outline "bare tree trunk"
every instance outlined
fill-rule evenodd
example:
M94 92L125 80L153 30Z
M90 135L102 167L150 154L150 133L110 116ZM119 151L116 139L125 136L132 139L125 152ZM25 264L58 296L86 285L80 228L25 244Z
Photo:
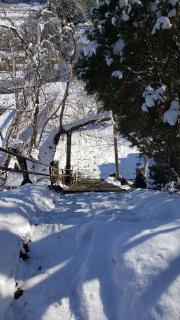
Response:
M40 88L41 88L42 83L39 73L38 75L37 86L35 94L35 99L34 103L35 109L33 118L32 129L32 134L31 138L29 154L32 150L32 149L37 147L37 143L38 127L38 120L40 108L39 103Z
M69 79L66 84L66 86L62 102L62 106L59 117L59 131L62 132L63 128L63 118L66 105L66 102L69 95L69 91L70 81Z
M30 150L31 151L33 147L35 148L37 147L37 143L36 139L37 140L38 127L38 123L39 107L39 100L36 101L34 116L33 123L33 131L31 139L31 143Z

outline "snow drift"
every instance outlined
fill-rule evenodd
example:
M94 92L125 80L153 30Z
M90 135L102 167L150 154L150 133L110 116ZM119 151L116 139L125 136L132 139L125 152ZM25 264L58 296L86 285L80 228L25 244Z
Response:
M5 274L7 279L14 279L25 292L18 300L12 300L11 306L0 304L1 319L10 320L32 319L39 320L73 319L96 320L178 320L180 312L179 298L180 278L180 247L179 243L180 235L180 199L178 195L170 195L164 192L136 190L124 193L87 193L67 195L63 196L40 186L25 186L13 191L7 191L0 194L1 202L1 219L0 225L2 238L1 243L5 243L3 219L7 220L9 236L15 237L21 229L31 237L30 258L27 262L19 261L17 270L12 268L11 249L12 241L9 250L1 251L1 259L0 265L1 275ZM19 220L13 225L11 219L13 212L17 212L23 221ZM0 289L4 296L10 296L8 292L8 285L4 288L1 282ZM14 253L15 261L18 261L19 247L15 246ZM27 219L31 225L30 233L28 226ZM6 270L14 270L12 273Z

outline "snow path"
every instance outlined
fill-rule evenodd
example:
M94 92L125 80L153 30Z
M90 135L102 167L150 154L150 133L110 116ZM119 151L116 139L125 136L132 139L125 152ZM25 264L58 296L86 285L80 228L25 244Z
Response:
M32 186L25 186L16 190L3 193L4 199L13 199L20 204L29 213L31 228L30 260L19 262L16 278L19 287L24 290L24 294L17 300L12 301L4 316L3 320L68 320L72 319L83 320L178 320L180 312L179 300L180 276L179 264L180 260L180 198L176 196L171 196L164 193L138 190L128 193L89 193L68 195L64 196L53 192L44 187Z

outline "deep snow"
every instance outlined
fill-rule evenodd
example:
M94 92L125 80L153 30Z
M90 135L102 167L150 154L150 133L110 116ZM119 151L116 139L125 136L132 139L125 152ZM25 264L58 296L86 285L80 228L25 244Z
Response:
M180 312L179 298L180 288L180 246L179 242L180 236L180 199L178 195L170 195L164 192L140 190L124 193L87 193L68 195L64 196L49 190L42 186L25 186L12 191L5 191L0 193L1 214L0 218L1 240L1 255L3 259L0 263L1 277L6 283L1 282L0 319L7 320L54 320L59 319L68 320L72 319L89 320L178 320ZM18 259L22 236L31 239L30 250L30 257L26 262ZM18 282L18 287L24 289L24 294L17 300L13 300L13 282L15 291L15 281Z

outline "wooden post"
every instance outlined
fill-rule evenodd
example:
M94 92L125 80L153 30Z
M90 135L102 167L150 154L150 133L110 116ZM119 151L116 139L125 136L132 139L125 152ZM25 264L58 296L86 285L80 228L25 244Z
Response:
M22 158L20 157L22 156L17 156L17 160L20 167L23 172L23 180L21 184L22 185L24 185L28 183L32 183L32 182L29 177L29 175L27 171L27 164L26 159ZM16 151L17 153L17 150Z
M118 151L118 147L117 134L118 134L116 126L116 121L115 116L112 112L112 116L113 132L114 148L115 161L116 175L116 179L119 179L120 177L119 166Z
M66 159L66 165L65 176L66 174L65 179L65 184L69 185L70 184L71 184L72 177L71 172L71 151L72 137L72 133L73 132L69 131L67 133L67 142Z
M49 170L50 176L51 185L57 185L60 181L59 166L59 162L55 160L54 160L50 162Z

